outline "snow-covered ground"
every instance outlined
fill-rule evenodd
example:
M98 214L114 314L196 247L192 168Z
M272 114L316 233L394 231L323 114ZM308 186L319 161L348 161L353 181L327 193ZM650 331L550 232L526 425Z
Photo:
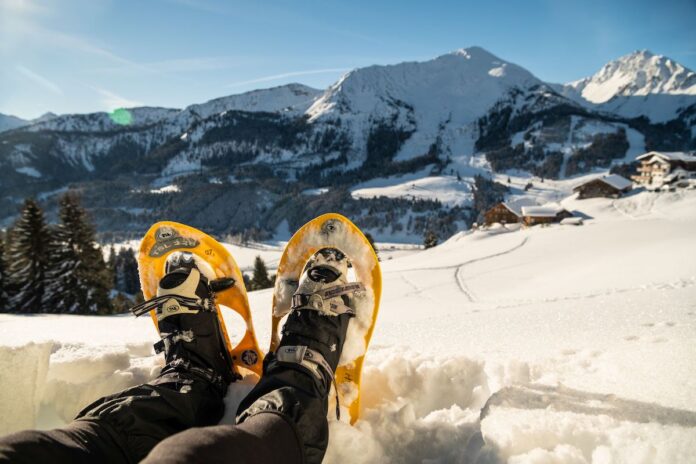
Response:
M656 194L641 192L622 199L562 200L565 208L582 212L588 218L583 226L555 226L516 230L500 228L456 235L444 244L428 250L403 250L383 260L384 290L377 328L368 354L364 381L363 418L354 426L333 422L326 462L410 462L613 463L693 463L696 452L696 252L696 191ZM150 348L156 337L150 321L127 317L23 316L1 315L0 328L0 434L28 427L52 427L68 421L82 406L101 395L147 380L156 374L160 361ZM269 343L271 290L250 293L255 325L262 347ZM560 200L554 192L564 185L535 184L539 200ZM227 422L236 402L250 387L241 383L229 389ZM232 249L241 266L249 268L258 249ZM231 331L239 323L230 318Z
M406 198L414 200L437 200L447 206L462 206L470 202L473 197L470 183L459 180L454 176L426 176L418 178L412 178L408 176L385 179L376 179L360 184L351 190L352 198L370 198L383 196L390 198Z

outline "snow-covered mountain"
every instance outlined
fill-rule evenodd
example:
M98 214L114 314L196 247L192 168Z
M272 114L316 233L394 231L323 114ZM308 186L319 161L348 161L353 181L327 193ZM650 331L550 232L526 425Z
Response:
M370 225L398 218L401 222L382 232L406 237L420 235L426 227L438 227L445 236L477 214L472 208L475 175L516 171L554 180L628 164L647 150L687 150L696 148L696 104L678 111L693 99L693 73L671 60L642 53L610 63L600 75L564 88L543 82L527 70L476 46L423 61L355 69L324 91L294 84L229 96L179 109L141 107L111 113L63 115L0 134L0 191L7 199L0 207L8 222L19 198L62 190L69 183L89 189L85 194L102 210L100 228L139 227L165 206L168 216L213 230L254 229L272 235L285 221L292 227L319 208L359 212ZM669 107L675 118L665 125L634 117L647 108L657 112ZM176 181L180 184L155 198L146 195ZM390 201L365 197L388 187ZM455 192L444 204L434 190ZM110 189L129 192L115 203ZM419 192L399 197L392 193L415 190ZM315 197L305 199L304 191L321 192ZM415 200L434 201L426 208ZM122 221L112 211L120 207ZM177 202L166 199L179 194ZM616 104L618 113L608 111ZM224 210L225 221L217 217Z
M31 120L27 120L10 115L7 115L0 113L0 132L3 132L27 126L34 124L43 122L48 121L57 117L57 115L51 112L47 112L39 117Z
M232 110L244 111L277 112L284 112L292 114L302 114L323 94L322 90L296 83L265 89L261 89L211 100L205 103L192 105L186 108L183 112L197 115L201 120L213 115Z
M181 133L194 123L227 111L265 112L284 113L295 116L304 113L323 92L300 84L289 84L272 88L252 91L211 100L204 103L191 105L181 110L177 109L153 107L139 107L127 109L125 122L112 114L103 112L84 114L71 114L48 118L43 117L36 120L27 122L28 130L35 131L47 130L60 131L103 132L117 129L127 126L131 128L156 124L167 125L172 133Z
M562 93L583 104L627 117L646 116L654 122L663 122L676 118L681 111L696 105L696 73L667 57L644 50L631 53L608 63L594 75L562 86Z
M28 121L17 117L16 116L8 115L0 113L0 133L5 131L10 130L24 126L28 124Z
M471 151L476 132L476 121L487 113L496 103L521 93L528 93L544 84L524 68L505 61L479 47L464 48L425 62L409 62L386 66L372 66L355 70L345 75L327 90L324 94L307 112L311 121L326 121L339 120L350 129L354 147L365 156L365 141L376 124L386 125L402 132L411 134L395 154L395 159L404 160L426 154L432 145L438 141L443 149L451 154Z

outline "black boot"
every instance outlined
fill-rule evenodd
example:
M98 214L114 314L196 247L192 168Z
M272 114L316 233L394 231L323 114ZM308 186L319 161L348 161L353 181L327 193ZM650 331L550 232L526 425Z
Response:
M178 252L169 257L166 266L166 273L160 280L156 298L140 305L132 310L137 315L143 314L151 309L156 309L159 331L162 339L154 346L157 353L164 351L166 364L162 371L162 375L172 371L184 371L212 382L224 394L228 384L236 379L232 369L232 361L222 336L214 300L214 293L229 287L235 283L229 279L210 280L200 271L193 254Z
M237 422L241 423L250 417L262 413L280 414L294 429L303 452L305 463L321 463L328 444L328 397L346 337L349 322L354 315L348 289L361 284L347 284L348 259L339 249L325 248L316 253L306 265L297 290L293 298L293 308L283 328L283 336L275 353L270 353L264 360L263 377L238 408ZM339 411L337 398L337 416Z

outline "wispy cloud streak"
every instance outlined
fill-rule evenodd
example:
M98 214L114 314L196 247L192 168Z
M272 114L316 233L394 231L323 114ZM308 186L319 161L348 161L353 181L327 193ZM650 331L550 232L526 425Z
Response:
M63 93L62 89L56 84L47 78L39 74L24 66L20 65L16 65L16 70L23 76L39 86L56 94L62 95Z
M346 72L350 70L350 68L329 68L327 69L322 69L298 71L279 74L275 75L265 76L243 81L240 81L228 84L228 87L235 87L278 80L285 79L291 77L296 77L308 75L323 74L342 72Z
M108 111L112 111L116 109L123 108L130 108L134 107L143 106L143 103L138 101L128 99L112 92L108 90L99 88L94 88L101 96L101 102L104 108Z

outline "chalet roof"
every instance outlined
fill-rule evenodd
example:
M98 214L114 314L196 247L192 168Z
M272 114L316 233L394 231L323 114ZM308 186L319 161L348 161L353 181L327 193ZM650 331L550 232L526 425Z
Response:
M539 206L526 206L522 207L522 215L529 217L554 217L565 209L559 204L554 202Z
M657 157L663 160L668 161L677 161L692 162L696 163L696 155L686 152L668 152L652 151L639 156L635 159L639 160L648 159L652 157Z
M524 197L502 203L504 207L505 207L514 214L519 217L523 216L522 212L522 208L528 206L535 206L537 205L535 200L527 197Z
M623 190L632 186L632 182L628 179L616 174L611 174L599 179L602 181L615 188L619 190Z
M629 180L619 175L612 174L605 176L591 179L577 186L572 190L576 191L579 190L582 186L598 180L607 184L616 189L621 191L628 188L632 186L632 182Z

